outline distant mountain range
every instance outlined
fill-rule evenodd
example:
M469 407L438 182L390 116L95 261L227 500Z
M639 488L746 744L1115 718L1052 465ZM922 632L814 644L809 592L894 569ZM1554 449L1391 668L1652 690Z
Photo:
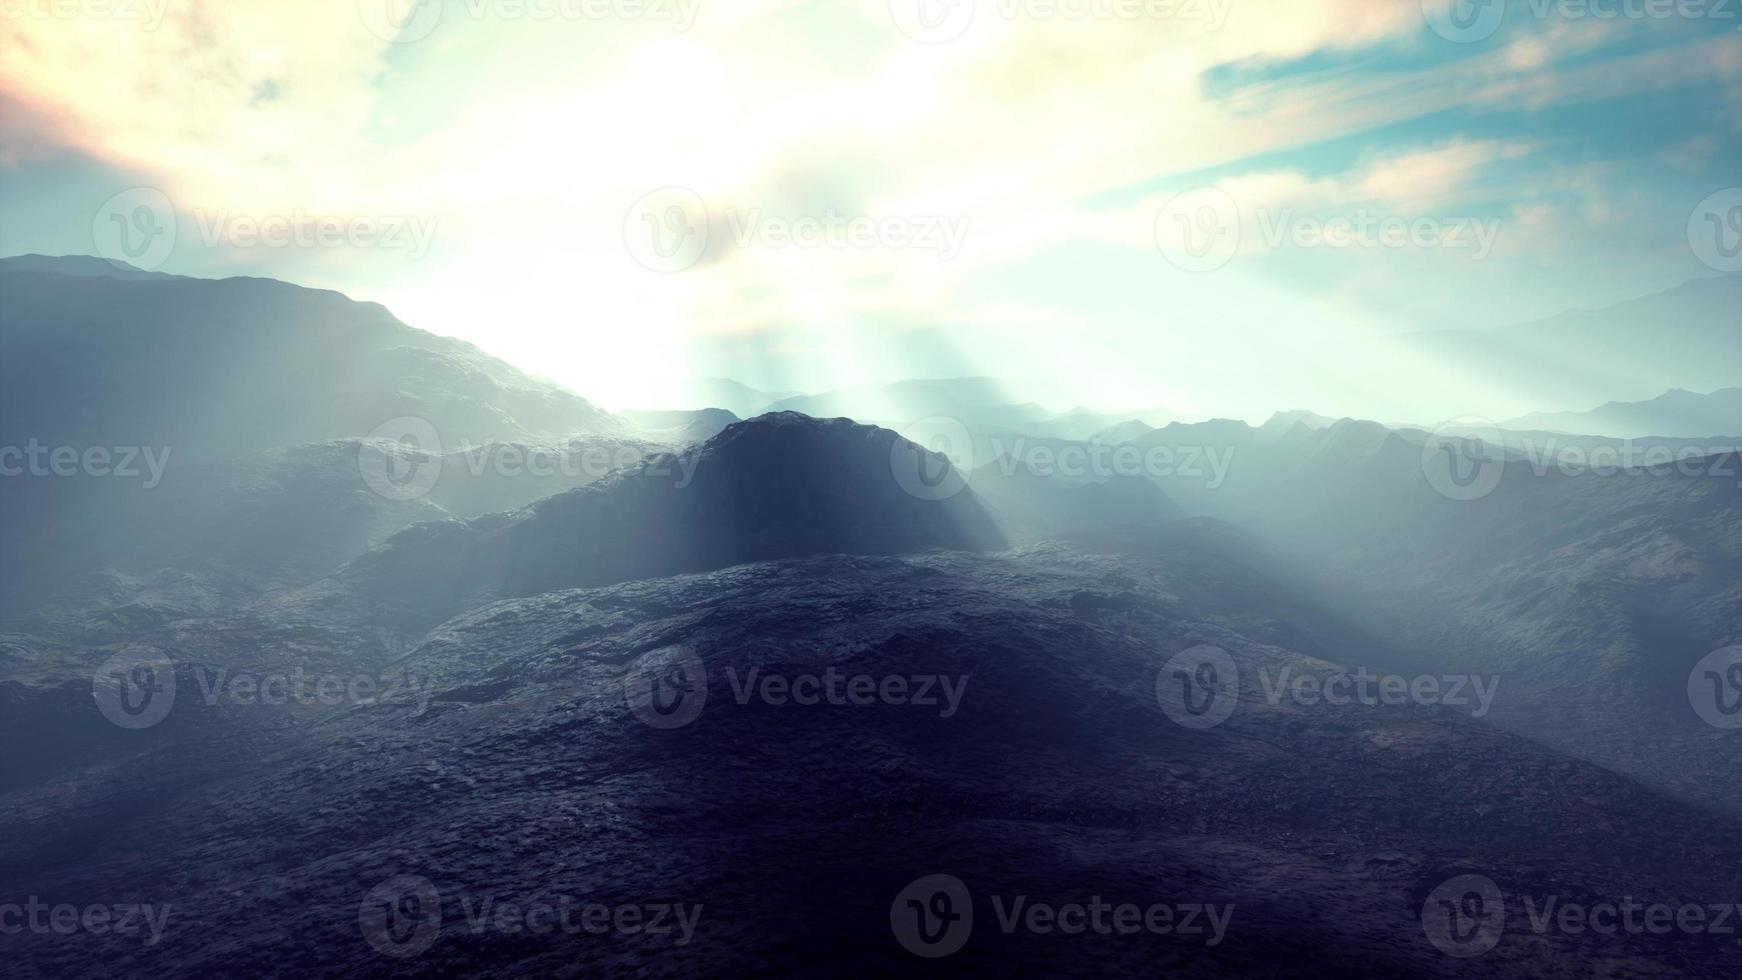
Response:
M1629 438L1660 436L1693 438L1742 435L1742 387L1734 387L1703 394L1676 389L1649 400L1640 402L1610 402L1588 412L1535 413L1500 423L1503 428L1514 431L1535 430Z
M1503 392L1507 401L1551 408L1503 423L1514 430L1548 430L1617 437L1730 435L1736 424L1700 432L1707 419L1722 422L1727 404L1721 396L1708 407L1678 406L1664 392L1717 392L1742 386L1742 275L1693 280L1664 291L1598 310L1568 312L1542 320L1491 329L1402 333L1371 341L1391 356L1448 378L1467 377L1485 393ZM766 392L728 379L699 379L675 409L723 408L744 419L770 411L795 411L815 417L844 417L900 428L916 420L941 417L961 422L979 438L995 433L1017 433L1036 438L1122 443L1136 441L1148 431L1184 419L1164 408L1109 413L1081 407L1059 412L1028 400L998 378L962 377L872 383L808 394ZM1335 420L1312 411L1278 411L1268 424L1326 427ZM1583 408L1605 396L1621 403L1668 400L1657 410L1583 412ZM1484 415L1483 393L1457 410ZM1442 400L1461 398L1453 389ZM1419 420L1424 427L1438 420Z
M770 406L769 411L791 411L819 418L845 417L863 421L889 423L899 426L921 419L942 416L973 425L1028 426L1054 414L1036 403L1016 403L1006 385L994 378L957 378L953 379L920 379L860 386L784 399Z
M1621 401L1644 401L1672 390L1713 391L1742 384L1742 274L1693 280L1662 292L1594 311L1571 311L1542 320L1489 330L1436 331L1393 335L1381 343L1391 351L1410 353L1439 373L1467 375L1487 390L1529 394L1534 403L1560 410L1576 410L1604 397Z
M734 380L721 378L700 378L689 381L684 387L684 394L671 404L638 406L641 411L723 409L740 418L748 418L765 413L775 403L798 394L790 391L766 391Z
M1205 423L1195 423L1173 420L1152 425L1140 420L1129 420L1096 433L1090 438L1096 442L1112 445L1142 442L1163 427L1172 425L1187 426L1203 424L1225 428L1229 425L1228 420L1215 420ZM1258 430L1273 435L1287 434L1298 426L1305 431L1315 431L1333 426L1338 420L1305 410L1276 411Z
M978 436L990 433L1019 433L1031 437L1077 441L1092 439L1114 426L1155 426L1174 421L1176 416L1164 408L1112 413L1079 407L1061 413L1032 402L1018 401L1006 383L988 376L934 379L914 379L857 386L815 394L790 397L769 405L769 411L793 411L817 417L844 417L902 428L919 420L941 418L960 423Z

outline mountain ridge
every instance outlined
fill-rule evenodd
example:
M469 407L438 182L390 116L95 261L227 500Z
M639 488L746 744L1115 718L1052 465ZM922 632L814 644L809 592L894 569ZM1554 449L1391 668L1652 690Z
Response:
M1674 388L1654 398L1641 401L1611 400L1588 411L1532 413L1500 423L1501 428L1628 438L1697 438L1742 436L1742 387L1730 387L1703 393Z

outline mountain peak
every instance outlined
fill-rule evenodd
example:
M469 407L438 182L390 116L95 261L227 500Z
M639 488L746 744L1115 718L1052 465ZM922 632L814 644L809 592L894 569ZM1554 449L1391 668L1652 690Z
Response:
M1301 424L1310 430L1324 429L1334 425L1340 421L1308 410L1275 411L1259 428L1268 432L1287 431Z
M658 454L593 485L542 499L504 521L499 514L435 536L411 528L352 564L344 574L357 589L409 624L426 627L447 617L465 597L503 598L727 567L759 561L824 554L897 554L938 549L972 551L999 550L1008 542L975 492L960 483L953 492L927 495L928 484L904 478L903 467L947 468L948 462L883 428L840 419L819 419L792 412L777 412L733 424L702 445L679 453Z

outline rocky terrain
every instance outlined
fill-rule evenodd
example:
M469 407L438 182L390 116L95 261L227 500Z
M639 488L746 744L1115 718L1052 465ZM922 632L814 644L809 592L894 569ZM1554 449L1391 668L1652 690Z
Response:
M783 411L739 421L723 410L605 415L576 396L343 297L259 280L202 281L33 257L0 264L0 446L30 438L187 448L151 480L9 479L0 483L0 927L8 976L864 975L969 970L1015 975L1713 977L1740 973L1742 743L1689 704L1690 669L1742 635L1742 499L1736 457L1722 452L1666 472L1605 474L1534 465L1517 444L1291 412L1259 427L1226 420L1162 426L1007 405L984 379L853 389L805 404L954 406L972 446L922 447L883 427ZM1138 472L1053 474L1033 463L1094 445L1071 440L1116 424ZM14 918L96 906L148 906L128 930L4 930ZM1470 452L1482 494L1436 482L1432 460ZM1639 929L1591 927L1632 903L1670 917ZM967 451L981 466L961 471L937 448Z
M159 975L697 974L815 970L861 976L940 967L1040 975L1162 969L1183 975L1316 976L1357 963L1371 976L1726 976L1742 963L1734 936L1535 931L1529 902L1735 902L1741 824L1477 722L1448 707L1272 703L1265 681L1286 669L1329 678L1339 666L1249 638L1190 605L1191 574L1165 562L1051 545L991 556L819 557L496 602L458 617L376 668L421 679L381 703L309 709L203 702L188 680L163 726L107 735L106 752L11 788L1 800L0 872L20 889L66 902L133 901L171 906L161 941L20 936L7 955L20 976L57 976L93 969ZM1072 935L999 924L1016 895L1031 902L1209 906L1226 916L1221 930ZM972 932L947 960L916 959L891 929L891 905L917 878L955 876L973 896ZM1469 960L1442 955L1422 917L1436 888L1464 873L1491 878L1507 901L1491 950ZM1166 693L1170 657L1204 643L1226 650L1238 670L1237 697L1224 723L1189 728ZM684 906L693 933L527 931L514 909L571 902L620 907ZM673 715L659 716L637 685L690 658L703 667ZM68 730L107 728L76 680L68 679L57 721ZM794 681L839 675L839 702L796 703ZM848 677L902 678L901 691L848 700Z

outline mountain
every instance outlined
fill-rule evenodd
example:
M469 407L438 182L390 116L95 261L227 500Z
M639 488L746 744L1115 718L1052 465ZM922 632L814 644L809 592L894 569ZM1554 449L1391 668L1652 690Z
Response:
M546 498L516 513L412 526L348 565L338 577L348 591L392 622L424 629L460 610L491 599L724 567L753 561L820 554L891 554L935 549L987 550L1005 547L1006 539L971 489L932 499L924 485L901 481L900 470L935 469L949 477L949 461L910 444L891 431L840 419L822 420L780 412L734 424L700 447L655 457L590 486Z
M1742 274L1693 280L1666 291L1598 310L1571 311L1543 320L1493 330L1441 331L1394 335L1383 342L1392 353L1408 353L1437 376L1455 376L1461 371L1486 390L1529 394L1533 402L1558 410L1579 410L1605 397L1622 401L1644 401L1672 389L1711 391L1739 385L1742 373Z
M1690 715L1685 684L1693 661L1742 629L1742 512L1735 458L1702 461L1700 473L1540 473L1508 450L1491 494L1451 500L1423 472L1437 436L1357 419L1174 423L1140 437L1144 476L1062 479L990 463L957 487L947 461L874 426L779 413L731 424L702 446L653 458L505 513L461 514L562 483L496 479L458 454L357 438L251 453L173 470L126 517L153 530L106 615L51 617L0 635L0 876L26 895L174 901L173 927L152 947L110 936L17 935L7 958L23 976L151 969L159 976L373 975L384 968L501 977L580 971L891 974L913 963L890 916L914 881L945 873L964 881L979 920L951 968L1046 975L1164 965L1171 976L1320 976L1358 960L1366 975L1461 977L1467 964L1440 954L1422 923L1444 883L1474 874L1493 879L1513 910L1483 976L1728 976L1734 938L1528 930L1520 896L1723 896L1742 857L1742 749ZM1180 903L1232 905L1227 943L1144 934L1082 944L997 928L1008 901ZM612 905L678 901L700 910L683 942L644 933L589 936L476 930L479 911L563 897ZM168 659L178 698L164 723L136 732L102 719L92 683L111 657L143 651ZM337 705L209 694L224 679L306 674L391 682L394 694ZM1492 704L1332 702L1316 694L1357 674L1491 684ZM1197 723L1179 654L1209 644L1221 651L1214 696L1227 720ZM404 502L357 485L370 452L390 475L443 462L436 486ZM434 942L406 964L377 952L427 922ZM799 700L831 675L869 700ZM120 547L119 526L96 525L97 552ZM439 894L429 903L395 891L408 881ZM390 906L385 933L369 909Z
M1704 394L1675 389L1644 402L1610 402L1587 412L1540 413L1523 416L1500 423L1503 428L1516 431L1528 430L1602 435L1619 438L1736 436L1742 433L1742 387L1732 387Z
M717 378L697 378L683 386L683 394L675 403L658 407L658 411L720 409L731 413L738 418L749 418L766 413L771 405L779 401L797 396L797 392L778 392L761 390L731 379Z
M1293 677L1328 683L1348 673L1291 645L1253 638L1201 603L1206 596L1260 618L1287 609L1264 578L1170 540L1155 543L1168 560L1051 546L993 555L822 556L506 600L452 619L397 657L366 635L287 619L193 623L133 638L176 653L179 696L164 723L134 732L106 723L92 704L90 668L50 669L54 649L8 645L0 662L0 874L17 893L82 904L106 895L173 905L161 942L97 932L70 943L44 929L8 937L9 968L23 976L377 976L381 971L494 978L578 974L891 976L928 971L901 925L921 879L949 874L966 890L948 912L975 916L947 969L987 975L1113 975L1160 963L1169 977L1327 977L1464 977L1471 964L1435 949L1432 914L1449 881L1489 877L1509 912L1478 965L1482 977L1720 977L1734 972L1734 935L1530 928L1524 902L1728 903L1742 859L1742 823L1473 719L1467 706L1343 703L1270 693ZM356 705L201 698L202 683L267 648L271 672L334 668L393 679L394 691ZM1160 907L1169 928L1106 936L1000 927L1013 904ZM1174 656L1203 644L1225 653L1212 699L1226 720L1188 726ZM529 906L568 902L574 930L520 927ZM634 914L636 928L581 932L588 906Z
M796 412L818 418L845 417L864 422L881 422L902 425L925 418L944 417L972 426L994 426L1027 431L1053 414L1033 403L1014 403L1004 383L992 378L958 378L954 379L913 379L885 384L874 384L785 399L772 405L769 410Z
M172 447L178 460L211 459L277 447L369 435L384 423L409 417L424 421L444 448L506 440L537 442L584 434L620 434L623 424L571 392L535 379L463 342L410 328L377 304L355 302L340 294L266 279L115 278L101 259L0 259L0 444L22 445L32 438L49 445Z
M1337 420L1306 410L1277 411L1259 428L1273 432L1286 432L1298 424L1310 430L1315 430L1328 428L1335 424Z
M1030 424L1026 430L1026 434L1078 441L1094 440L1103 441L1102 434L1122 426L1149 428L1164 425L1177 420L1170 412L1159 410L1119 413L1105 413L1079 407L1062 414Z
M1167 450L1175 469L1157 480L1188 514L1207 515L1245 527L1264 543L1249 560L1308 592L1316 603L1403 652L1409 669L1502 676L1509 687L1492 712L1494 722L1685 797L1739 807L1742 795L1722 774L1742 762L1690 709L1686 685L1694 662L1742 636L1742 466L1734 453L1702 454L1671 464L1592 466L1592 451L1624 452L1619 440L1582 440L1577 464L1494 446L1478 469L1493 480L1467 499L1429 476L1442 449L1437 436L1346 418L1318 431L1303 426L1253 428L1230 421L1171 426L1138 441L1144 450ZM1182 467L1191 457L1226 459L1220 480L1210 466Z
M1474 500L1450 499L1424 479L1419 450L1365 469L1292 521L1272 521L1272 552L1288 556L1300 581L1316 583L1321 601L1416 654L1420 665L1503 676L1511 687L1494 709L1494 721L1561 749L1693 798L1742 806L1742 792L1722 775L1742 764L1741 747L1726 743L1689 708L1689 673L1702 657L1742 637L1742 491L1735 476L1742 464L1733 452L1648 471L1576 472L1552 467L1540 473L1529 459L1496 463L1494 490Z
M1014 976L1159 971L1171 976L1379 977L1720 976L1736 973L1735 936L1531 927L1541 902L1731 902L1742 855L1742 746L1689 697L1708 654L1742 637L1742 461L1732 451L1654 467L1577 468L1456 433L1290 411L1256 427L1228 419L1129 428L1110 479L1093 462L1057 477L1037 462L1096 449L1046 429L1105 421L1018 404L986 379L911 382L813 397L813 408L956 412L982 465L970 472L882 427L786 412L737 421L723 408L611 416L465 346L410 329L378 307L270 281L160 278L38 256L0 270L0 443L173 448L159 479L0 479L0 619L0 875L17 901L170 903L164 940L26 930L7 938L9 971L25 976L202 976L892 974L914 970L908 912L977 913L971 936L945 967ZM1004 926L1014 901L1049 907L1176 903L1227 909L1226 934L1083 936ZM1494 949L1473 964L1435 949L1446 884L1474 874L1505 896ZM567 896L580 931L509 930L519 911ZM380 409L431 419L432 441L355 427ZM639 928L645 903L681 903L697 915L678 937ZM137 728L112 715L115 688L169 714ZM638 928L584 935L588 907L633 911ZM937 874L961 880L965 904L917 901ZM1380 700L1330 698L1360 677L1379 681ZM1615 438L1569 435L1558 448L1618 450ZM1447 482L1434 467L1461 459L1477 478Z
M1117 445L1135 441L1155 431L1154 427L1140 420L1129 420L1111 426L1092 435L1093 441L1111 445Z
M353 302L340 294L261 279L206 280L129 271L95 258L26 256L0 262L0 446L40 450L34 473L0 483L0 621L32 614L71 615L124 608L139 616L232 603L326 573L413 522L520 507L541 496L579 486L662 447L628 437L627 426L570 392L532 378L469 345L410 328L377 305ZM424 496L368 483L369 460L402 468L434 464L439 474ZM72 452L82 464L51 473L51 452ZM525 465L532 458L552 464L542 476Z

